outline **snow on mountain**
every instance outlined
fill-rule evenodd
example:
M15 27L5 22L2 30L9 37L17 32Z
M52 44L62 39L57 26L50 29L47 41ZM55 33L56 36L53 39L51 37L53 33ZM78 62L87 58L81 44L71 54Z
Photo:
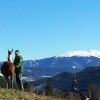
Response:
M91 50L83 51L85 50L81 50L77 51L71 51L58 56L55 56L55 58L62 57L70 57L75 56L84 57L88 57L93 56L99 58L100 58L100 51L95 50Z

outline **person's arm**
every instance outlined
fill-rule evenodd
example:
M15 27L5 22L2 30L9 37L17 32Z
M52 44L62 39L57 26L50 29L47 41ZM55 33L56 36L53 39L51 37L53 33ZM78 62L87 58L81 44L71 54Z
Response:
M15 58L14 64L17 68L20 67L22 67L23 58L20 56L17 60L17 62Z
M20 56L18 62L18 66L21 67L22 67L23 58Z
M18 61L16 57L15 56L14 63L15 66L18 65Z

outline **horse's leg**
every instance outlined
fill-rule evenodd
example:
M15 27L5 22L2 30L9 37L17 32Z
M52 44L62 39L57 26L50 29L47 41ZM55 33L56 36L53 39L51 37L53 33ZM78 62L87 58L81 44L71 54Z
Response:
M9 84L8 80L9 80L7 76L5 77L6 81L6 85L7 89L9 88Z
M13 77L15 76L11 75L11 88L13 88Z
M13 75L9 76L9 88L13 88L13 76L11 76Z
M13 80L11 80L11 88L13 88Z
M7 79L8 83L8 88L11 88L11 83L10 79L11 81L11 76L8 76L8 81Z

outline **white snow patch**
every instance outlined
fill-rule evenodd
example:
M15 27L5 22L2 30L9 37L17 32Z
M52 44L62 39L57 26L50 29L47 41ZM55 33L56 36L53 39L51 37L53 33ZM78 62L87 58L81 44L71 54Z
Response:
M85 50L80 50L78 51L71 51L58 56L55 56L55 58L62 57L70 57L75 56L84 57L88 57L92 56L100 58L100 51L96 50L91 50L83 51Z
M74 70L76 67L76 66L72 66Z
M22 80L30 81L34 81L33 78L27 77L22 77Z
M41 76L44 78L48 78L53 76Z
M92 61L92 60L88 59L87 63L93 62Z
M33 71L30 70L25 70L30 73L31 72Z

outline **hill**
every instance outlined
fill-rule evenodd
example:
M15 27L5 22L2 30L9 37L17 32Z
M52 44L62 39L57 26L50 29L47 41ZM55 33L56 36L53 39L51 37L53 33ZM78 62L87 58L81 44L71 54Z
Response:
M92 50L88 50L90 51L74 51L65 53L61 55L51 57L43 59L35 60L30 60L24 61L24 75L25 77L29 76L35 80L44 78L45 77L51 77L56 75L60 73L67 72L65 71L73 72L73 67L74 67L77 69L74 71L78 72L88 67L93 66L100 66L100 51Z
M51 77L56 75L60 73L67 72L65 71L73 72L73 66L77 67L76 68L76 70L74 71L78 72L90 66L100 66L100 58L94 57L93 56L87 57L71 56L73 57L54 57L42 59L33 61L29 60L28 61L24 61L24 71L23 76L25 77L29 77L34 80L41 79L45 77Z
M8 89L0 88L0 100L64 100L59 98L47 96L37 95L33 93L29 92L22 92L18 90L14 89L6 90Z
M38 86L42 86L47 84L51 84L53 88L57 88L59 90L70 90L72 87L73 74L72 74L68 72L63 72L65 73L62 73L56 76L55 77L42 79L34 82L32 84L38 87ZM79 89L83 89L84 87L84 89L88 88L91 84L94 84L100 86L100 79L99 81L100 75L100 67L99 66L97 67L91 67L87 68L82 71L77 73L76 76L77 74L77 78L78 84L77 84Z
M28 81L29 80L36 80L41 79L47 77L52 77L60 73L67 72L65 71L73 72L73 67L74 67L77 69L74 71L78 72L88 67L93 66L100 66L100 51L92 50L88 50L90 51L74 51L65 53L61 55L51 57L43 59L35 60L27 60L23 62L24 67L23 68L23 75L24 79ZM1 67L2 63L2 61L0 64Z
M100 75L100 66L96 66L98 67L94 67L86 68L86 69L82 71L77 73L78 81L78 85L81 89L84 85L84 89L85 88L89 87L89 85L94 84L100 86L100 79L99 81Z

